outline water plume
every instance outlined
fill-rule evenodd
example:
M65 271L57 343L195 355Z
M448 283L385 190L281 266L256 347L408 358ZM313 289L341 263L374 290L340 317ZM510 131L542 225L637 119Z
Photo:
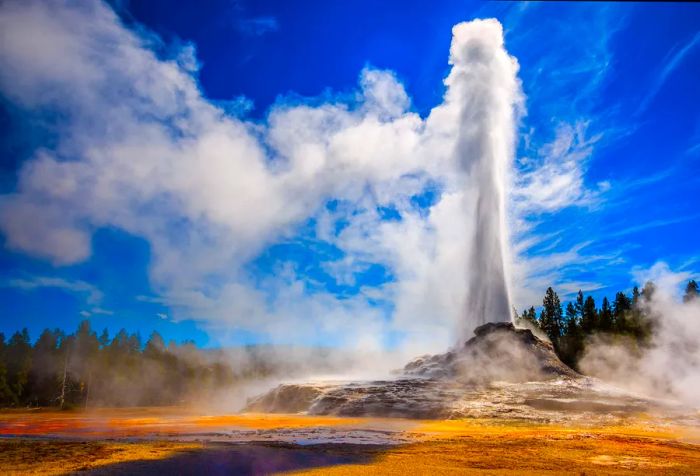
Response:
M450 52L450 63L453 67L445 82L448 87L446 102L456 109L460 126L453 154L465 176L464 184L472 193L465 195L466 207L472 218L470 248L468 258L466 308L466 318L460 337L468 336L473 328L490 321L509 321L511 312L508 273L507 233L505 204L509 170L513 155L515 114L521 98L517 62L504 48L502 27L496 20L488 19L462 23L453 27L453 41Z

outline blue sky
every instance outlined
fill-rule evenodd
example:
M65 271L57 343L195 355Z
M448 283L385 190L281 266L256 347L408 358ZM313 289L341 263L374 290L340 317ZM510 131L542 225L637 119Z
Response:
M373 231L396 222L431 229L430 217L449 194L443 182L427 173L405 172L398 187L385 169L346 178L364 192L345 192L345 180L314 178L274 195L275 181L256 183L256 167L216 168L223 163L208 156L230 145L221 137L192 145L182 139L216 127L209 106L243 122L251 137L261 137L268 166L274 168L301 130L294 123L339 104L352 116L369 103L366 83L401 84L406 93L391 99L423 121L443 99L453 25L476 18L497 18L503 26L506 52L518 60L524 111L518 122L510 215L514 255L513 304L520 309L538 302L546 286L553 285L567 299L580 288L598 298L635 285L642 271L661 261L682 277L698 276L700 128L700 6L692 4L441 2L439 7L422 2L250 2L172 2L148 1L113 2L76 12L56 2L2 9L0 17L50 31L66 50L44 55L47 46L6 41L0 60L6 72L0 83L0 184L5 204L20 190L27 201L6 204L0 264L0 333L27 326L34 337L45 327L73 328L86 316L99 329L161 332L168 339L190 339L207 346L262 342L349 345L373 339L389 347L427 332L448 336L452 324L435 315L451 312L454 295L444 296L441 278L450 282L452 269L431 266L440 258L416 256L414 274L408 255L441 243L416 234L415 250L386 233L374 236ZM41 189L69 187L60 168L32 168L45 153L64 161L106 164L87 137L104 137L110 147L132 153L130 178L117 177L116 198L97 186L78 198ZM156 160L180 163L168 153L202 153L202 161L179 171L150 198L151 188L137 181ZM149 149L160 136L157 132L127 143L115 142L114 137L134 136L150 123L168 124L168 143ZM112 166L101 174L88 171L77 182L106 180L123 170ZM209 170L197 187L212 190L212 195L192 190L185 178L199 174L198 166ZM173 97L159 97L171 78L184 106L172 107ZM324 131L323 120L349 121L341 110L319 119L318 131ZM66 67L34 88L31 79L56 68ZM386 257L388 243L407 248L397 257ZM233 155L259 153L232 141ZM106 39L83 55L85 38ZM141 85L143 74L158 69L153 84ZM217 187L229 173L239 185ZM34 224L16 230L17 214ZM129 123L121 122L120 108L128 109ZM100 84L93 97L83 85ZM71 106L57 106L53 94ZM80 37L86 21L92 30ZM95 83L96 72L109 72Z

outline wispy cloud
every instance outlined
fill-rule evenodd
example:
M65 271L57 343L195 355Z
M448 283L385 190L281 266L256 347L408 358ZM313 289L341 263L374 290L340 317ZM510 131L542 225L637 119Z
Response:
M637 225L631 226L604 234L606 238L616 238L655 228L662 227L694 220L700 218L700 214L691 215L671 218L653 220Z
M563 299L570 299L579 289L589 292L605 287L602 281L602 273L594 280L576 278L583 271L589 272L603 270L611 263L620 259L620 253L616 251L608 253L585 252L587 248L591 246L592 242L586 241L575 245L561 251L551 252L542 252L535 254L522 254L515 264L513 271L514 278L518 284L515 289L514 304L521 307L526 307L540 302L543 291L549 286L554 286L560 294Z
M641 101L636 113L637 116L641 115L650 105L653 100L662 88L669 77L680 65L686 57L700 42L700 32L697 32L690 40L674 53L661 69L655 78L645 97Z
M259 16L261 17L244 18L237 20L236 25L237 28L241 33L252 36L260 36L279 30L279 25L277 19L272 16Z
M6 286L8 287L30 291L43 288L54 288L63 290L68 292L86 295L86 303L94 305L98 303L103 299L103 293L95 286L87 282L79 280L71 280L54 277L35 276L28 278L14 278L6 281Z
M597 197L597 190L587 188L584 181L587 160L591 157L595 143L599 141L601 136L586 137L587 122L579 122L573 125L560 123L553 141L542 146L537 157L532 159L520 159L525 171L521 172L517 178L513 198L520 213L541 212L554 212L570 206L583 206L593 204Z
M700 152L700 142L689 147L686 151L687 154L691 155L698 154L696 153Z
M621 144L638 129L635 120L620 115L624 105L621 98L609 98L605 93L607 85L616 79L616 37L628 22L630 9L612 5L593 11L574 4L552 16L545 3L536 5L538 28L513 29L509 34L509 44L526 53L520 61L527 62L530 54L534 56L523 73L524 90L528 97L528 115L523 122L524 133L514 179L512 224L515 260L513 271L514 293L518 306L537 304L546 286L554 286L566 300L579 289L589 292L628 283L620 278L628 272L626 253L636 246L632 243L620 245L617 249L602 249L599 245L605 238L606 215L610 209L619 210L622 202L634 196L631 192L658 183L673 174L665 169L652 176L622 180L602 172L610 168L598 168L601 153L612 146ZM664 79L688 52L687 48L664 69ZM660 227L670 223L658 221L634 227ZM582 14L587 15L587 21L582 23L573 19ZM616 233L635 233L632 227L624 230L616 229ZM582 232L588 241L580 244ZM561 47L549 48L553 42Z
M80 315L84 316L85 317L89 317L93 315L113 315L114 313L113 311L99 307L94 307L87 310L87 309L80 311Z

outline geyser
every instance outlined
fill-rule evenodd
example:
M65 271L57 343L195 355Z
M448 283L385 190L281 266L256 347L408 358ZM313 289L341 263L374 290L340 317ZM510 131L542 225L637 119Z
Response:
M459 122L453 157L464 174L464 186L468 188L466 208L470 213L472 222L465 306L466 318L459 337L467 338L473 328L490 321L509 321L511 315L507 267L507 230L505 216L506 186L509 179L509 170L513 155L515 112L520 101L520 86L517 78L518 64L504 49L502 27L496 20L488 19L459 24L454 27L450 56L451 71L445 81L447 87L446 102Z
M559 360L552 344L534 335L531 330L515 328L510 319L507 234L505 204L510 165L513 156L515 115L521 98L516 62L504 49L502 28L496 20L477 20L455 26L450 53L451 70L446 80L445 102L433 110L427 122L433 133L449 139L446 154L456 167L456 185L464 197L463 208L471 232L463 237L467 251L464 311L461 321L461 342L446 353L417 357L388 380L356 382L323 382L284 384L248 402L247 410L252 411L424 418L503 417L539 420L590 419L592 413L626 415L651 408L651 402L623 392L612 392L594 380L578 374Z

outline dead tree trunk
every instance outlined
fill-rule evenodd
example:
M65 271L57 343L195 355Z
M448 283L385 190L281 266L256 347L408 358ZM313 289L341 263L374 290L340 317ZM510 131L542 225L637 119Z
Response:
M86 392L85 402L84 404L86 409L88 406L89 398L90 394L90 390L92 377L92 369L91 367L88 374L88 378Z
M66 347L66 353L64 361L63 377L62 378L61 393L59 398L60 404L60 410L64 409L66 395L67 379L67 370L69 358L70 351L67 345Z

